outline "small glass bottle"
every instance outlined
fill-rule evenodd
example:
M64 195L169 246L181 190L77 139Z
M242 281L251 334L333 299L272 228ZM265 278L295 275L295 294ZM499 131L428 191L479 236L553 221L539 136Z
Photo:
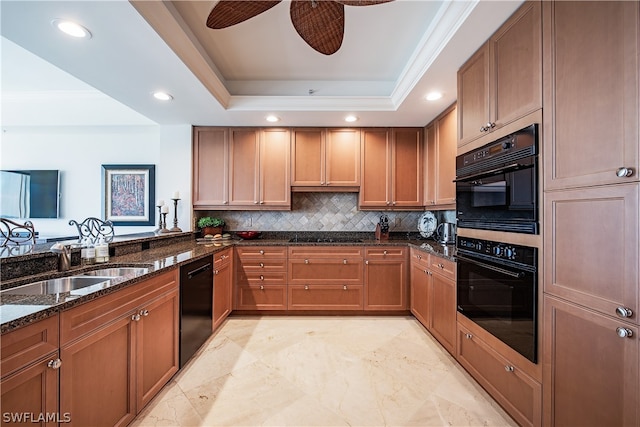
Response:
M81 260L83 265L90 265L95 263L96 259L95 252L95 248L93 244L89 238L85 237L82 243L81 256Z
M98 243L95 247L95 263L105 263L109 261L109 248L108 243L106 243L102 237L101 237Z

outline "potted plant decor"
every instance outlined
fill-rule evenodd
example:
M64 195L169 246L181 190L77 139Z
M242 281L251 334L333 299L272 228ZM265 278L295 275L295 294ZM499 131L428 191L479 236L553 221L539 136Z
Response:
M202 231L202 235L205 236L209 235L214 236L217 234L222 234L223 228L225 224L224 220L220 218L208 217L202 217L197 221L197 225Z

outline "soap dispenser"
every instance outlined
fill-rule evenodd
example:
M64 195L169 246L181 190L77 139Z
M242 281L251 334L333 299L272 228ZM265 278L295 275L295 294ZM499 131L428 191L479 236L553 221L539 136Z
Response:
M98 243L95 247L95 263L105 263L109 261L109 246L107 242L101 237L98 242Z

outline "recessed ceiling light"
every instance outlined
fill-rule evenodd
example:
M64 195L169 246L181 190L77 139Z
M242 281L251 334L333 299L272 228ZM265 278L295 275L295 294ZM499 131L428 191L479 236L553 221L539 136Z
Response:
M164 101L169 101L173 99L173 96L165 92L159 91L153 93L154 98Z
M429 101L434 101L442 98L443 94L440 92L435 91L426 95L426 99Z
M268 117L267 115L265 119L269 122L277 122L281 119L280 118L274 115L269 115Z
M350 116L346 116L344 120L347 122L354 122L358 120L358 117L353 115L348 115Z
M51 22L54 27L68 35L78 38L91 38L91 32L86 28L74 22L66 20L60 19L55 19Z

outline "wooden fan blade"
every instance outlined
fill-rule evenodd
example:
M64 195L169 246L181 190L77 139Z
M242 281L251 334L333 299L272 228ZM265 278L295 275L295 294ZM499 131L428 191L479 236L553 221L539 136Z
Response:
M292 22L297 32L307 44L317 51L326 55L330 55L336 52L341 46L344 34L344 5L333 1L319 0L291 0L290 14Z
M353 6L365 6L374 5L391 2L395 0L333 0L344 5Z
M249 19L262 13L278 4L281 0L266 1L260 0L220 0L212 9L207 19L206 25L210 28L215 29L225 28L239 23Z

